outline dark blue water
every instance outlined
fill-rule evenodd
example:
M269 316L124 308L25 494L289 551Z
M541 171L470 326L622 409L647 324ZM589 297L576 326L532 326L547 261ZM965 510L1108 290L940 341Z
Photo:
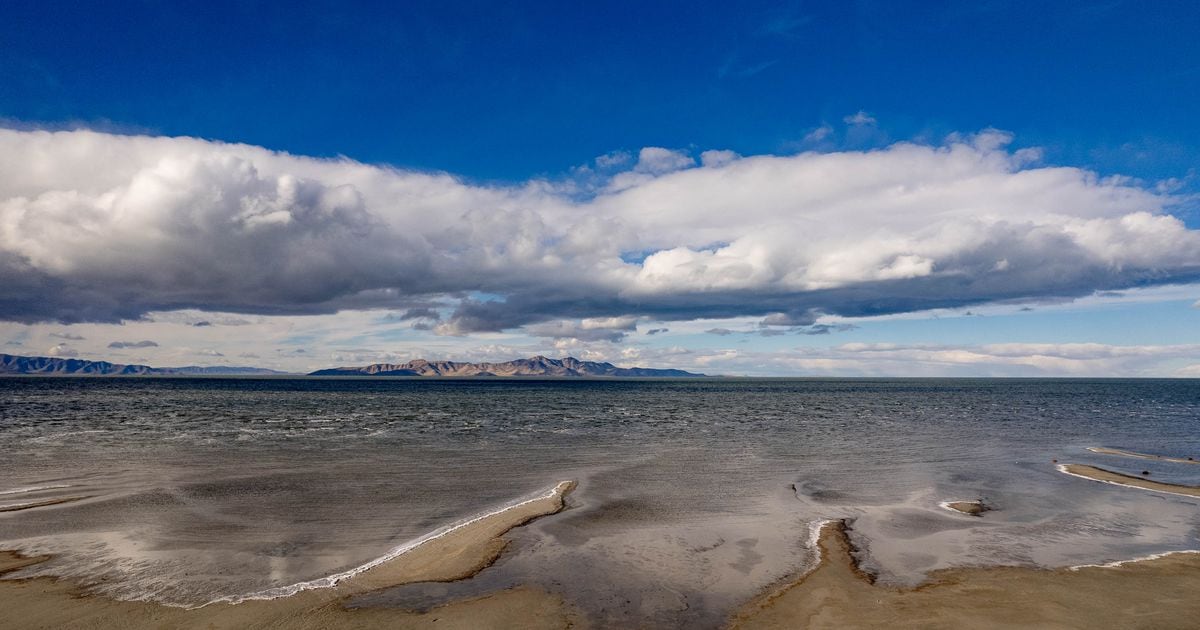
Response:
M710 622L773 580L800 569L811 557L805 541L812 521L851 516L868 565L886 580L914 582L930 569L959 564L1033 564L1049 566L1104 561L1200 545L1200 501L1095 483L1057 473L1052 461L1090 463L1168 481L1200 484L1200 467L1092 454L1085 447L1104 446L1175 456L1200 456L1200 380L817 380L729 379L680 380L142 379L0 378L0 493L0 506L58 497L88 496L74 503L0 514L0 546L62 554L46 571L100 581L115 595L189 603L309 579L355 566L429 530L565 479L581 481L570 509L515 532L513 551L466 589L532 583L604 611L609 621ZM983 496L999 508L980 520L948 513L937 501ZM396 592L393 603L429 594Z

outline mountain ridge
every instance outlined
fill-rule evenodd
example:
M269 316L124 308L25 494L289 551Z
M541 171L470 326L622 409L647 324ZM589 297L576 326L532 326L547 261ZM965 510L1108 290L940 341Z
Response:
M157 368L145 365L112 363L108 361L95 361L73 358L19 356L19 355L0 354L0 375L40 374L45 375L135 376L148 376L171 375L181 376L196 375L281 375L289 373L264 368L233 366L190 366Z
M433 361L418 359L399 364L379 363L362 366L329 368L310 372L307 376L403 376L426 377L518 377L535 376L558 377L642 377L694 378L707 376L682 370L637 367L622 368L606 362L583 361L572 357L554 359L539 355L534 357L496 363L487 362ZM0 353L0 375L160 376L219 375L287 375L291 373L255 367L217 366L154 367L138 364L127 364L72 358L9 355Z
M700 377L707 376L682 370L633 367L621 368L606 362L582 361L573 357L554 359L539 355L534 357L497 363L481 362L430 361L419 359L400 364L378 363L364 366L331 368L311 372L309 376L379 376L504 377L537 376L568 377Z

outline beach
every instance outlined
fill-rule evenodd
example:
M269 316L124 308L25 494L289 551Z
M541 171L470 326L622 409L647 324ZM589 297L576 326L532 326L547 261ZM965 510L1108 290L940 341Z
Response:
M562 628L580 625L578 615L555 596L529 588L511 589L422 612L392 609L348 608L343 604L353 596L406 583L466 580L495 561L505 546L504 533L530 520L562 510L564 497L574 486L573 482L562 482L545 494L473 519L411 546L374 565L313 584L299 584L276 593L252 594L234 601L217 601L194 608L167 606L154 602L123 601L84 593L72 583L47 577L13 580L0 579L0 610L4 610L3 628L239 628L262 627L317 628L406 627L475 628L484 620L495 627ZM26 557L10 552L0 552L0 576L48 560L44 557Z
M1072 567L1051 570L1022 567L967 568L937 571L917 587L901 588L877 584L874 576L860 567L847 521L816 523L817 565L795 579L772 588L738 610L727 623L731 629L836 628L1005 628L1013 626L1071 628L1191 628L1200 612L1200 553L1177 553L1109 565ZM505 544L503 534L522 523L560 510L566 483L560 492L501 513L489 515L326 588L310 588L274 598L215 603L190 609L82 594L74 584L49 578L0 581L0 609L5 610L5 628L374 628L587 628L589 619L557 596L521 586L420 611L391 608L345 607L350 597L409 582L466 580L494 561ZM0 576L47 560L0 551Z
M729 627L741 629L818 628L1000 628L1023 627L1058 628L1193 628L1200 615L1200 554L1183 553L1107 567L1064 568L1052 570L1011 567L970 568L934 571L924 583L912 588L881 586L857 564L847 522L838 521L825 524L820 531L821 560L815 569L767 593L738 612Z

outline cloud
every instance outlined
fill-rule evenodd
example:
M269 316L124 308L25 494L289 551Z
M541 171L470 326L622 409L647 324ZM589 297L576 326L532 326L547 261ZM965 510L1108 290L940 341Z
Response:
M636 330L637 317L610 317L608 318L590 318L577 321L562 320L534 324L526 327L526 332L537 337L548 337L556 339L571 339L584 342L597 341L617 342L622 340L630 333Z
M721 336L728 336L736 333L736 331L726 328L713 328L705 331L706 333Z
M411 172L345 160L297 157L256 147L183 138L125 136L85 131L55 132L0 130L0 320L78 322L155 321L230 325L209 312L267 315L322 314L364 309L410 309L444 303L449 316L420 321L444 335L528 328L547 338L620 338L625 328L585 328L584 320L623 318L664 321L760 316L780 327L810 325L821 315L857 317L1020 300L1070 299L1101 292L1200 279L1200 235L1170 213L1183 200L1125 178L1102 178L1084 169L1032 165L1026 153L1008 150L1009 135L996 131L952 136L943 144L897 143L879 150L747 156L701 153L701 164L684 152L650 146L611 168L623 169L586 190L570 182L535 180L512 185L474 185L445 173Z
M829 138L833 133L833 128L828 125L823 125L814 129L805 135L802 142L806 144L817 144Z
M78 352L74 349L70 347L65 343L59 343L47 350L47 356L65 358L71 358L78 357Z
M864 111L861 110L856 113L845 117L842 120L847 124L853 126L860 126L873 125L877 124L877 120L872 116Z
M158 347L159 344L150 340L144 340L140 341L115 341L108 344L108 348L118 349L133 348L137 348Z
M703 351L672 365L714 374L856 376L894 376L898 374L920 376L1195 376L1200 354L1199 344L1124 346L1093 343L1041 344L1018 343L969 345L929 344L848 343L830 348L802 348L780 352L757 352L729 349Z
M806 328L799 329L798 332L805 335L825 335L837 332L845 332L857 329L858 326L851 324L815 324Z
M637 172L655 174L663 174L695 166L695 161L685 153L659 147L647 147L640 150L637 162L633 168Z
M669 328L653 328L655 329L650 329L646 331L645 335L651 336L664 333L669 332Z
M1175 376L1190 378L1200 378L1200 363L1184 366L1175 372Z
M727 150L707 150L700 153L700 161L703 166L708 167L718 167L732 162L742 157L735 152Z
M195 354L203 356L216 357L224 357L225 355L218 351L210 349L202 349L195 352Z
M397 317L401 321L417 319L440 320L441 316L439 312L429 307L418 307L408 309Z
M49 337L75 341L80 341L85 339L84 337L76 334L70 333L63 333L53 332L48 334Z

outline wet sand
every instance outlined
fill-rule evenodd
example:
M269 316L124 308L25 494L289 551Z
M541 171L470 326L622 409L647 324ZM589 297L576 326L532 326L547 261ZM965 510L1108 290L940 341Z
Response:
M477 519L415 546L391 560L336 581L332 586L302 589L291 596L272 599L251 599L240 603L218 602L190 610L151 602L122 601L88 594L78 585L50 578L0 579L0 605L4 628L309 628L422 627L455 628L503 627L542 628L578 627L583 622L576 612L555 595L529 588L515 588L419 612L378 608L345 608L345 602L350 597L401 584L432 581L451 581L469 578L495 561L506 545L503 534L535 518L560 511L575 482L562 482L546 494ZM4 552L0 554L0 576L47 559Z
M1060 464L1056 467L1063 473L1099 482L1171 494L1193 497L1200 497L1200 487L1160 482L1145 478L1128 475L1093 466L1078 464Z
M1192 458L1179 458L1141 453L1105 447L1088 447L1087 450L1095 453L1133 458L1154 460L1174 463L1191 464L1200 464L1200 462Z
M73 497L58 498L15 504L0 505L0 513L7 512L12 512L69 503L89 498L88 496L77 496Z
M980 517L985 513L994 509L979 499L974 501L944 501L938 504L942 508L971 516Z
M835 521L822 526L818 540L821 557L816 569L762 596L742 608L730 621L731 628L1001 628L1024 627L1051 628L1194 628L1200 612L1200 554L1176 554L1113 566L1050 570L1018 567L948 569L931 573L927 582L911 589L876 585L873 576L859 568L845 521Z

